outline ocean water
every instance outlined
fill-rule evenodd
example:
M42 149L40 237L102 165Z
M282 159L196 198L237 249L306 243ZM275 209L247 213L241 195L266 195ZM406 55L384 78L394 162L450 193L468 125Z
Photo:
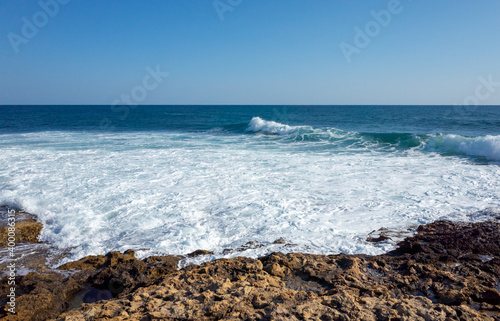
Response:
M480 215L470 215L489 208L498 209L500 205L500 107L426 106L139 106L134 108L102 106L0 106L0 205L9 205L36 214L45 225L40 238L55 247L72 253L70 260L93 254L103 254L112 250L141 249L139 256L158 254L186 254L198 249L212 250L216 254L189 260L184 263L241 255L254 257L274 251L330 254L355 253L380 254L395 246L391 242L375 245L364 241L369 233L382 227L401 231L439 219L466 220L479 219ZM273 244L280 237L290 244ZM259 246L244 246L248 242L256 242ZM240 251L222 251L243 247Z

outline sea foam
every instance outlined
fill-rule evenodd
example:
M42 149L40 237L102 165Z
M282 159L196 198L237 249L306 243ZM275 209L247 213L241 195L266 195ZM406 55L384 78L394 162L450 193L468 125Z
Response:
M493 161L500 161L500 136L493 136L489 135L481 137L468 137L457 135L450 134L446 135L442 135L432 136L426 144L426 149L428 150L445 153L455 153L473 156L480 156Z
M371 148L382 147L397 147L401 149L413 149L417 147L426 152L435 152L445 154L482 157L491 161L500 161L500 136L494 136L490 135L477 137L470 137L453 134L423 135L419 135L404 133L360 133L340 130L336 128L329 127L323 128L316 128L309 126L292 126L272 121L268 121L258 117L253 117L247 127L247 131L256 133L273 134L282 136L286 136L303 141L328 141L332 144L343 144L347 138L352 145Z
M248 126L247 131L256 132L260 132L268 134L286 135L298 130L299 129L305 126L291 126L272 121L268 121L264 120L259 117L253 117L250 122Z
M382 227L402 230L438 219L468 219L468 213L497 206L500 200L498 193L499 165L478 166L474 161L463 157L443 157L433 151L455 146L453 150L496 158L497 136L472 139L451 135L427 137L426 147L407 149L402 152L385 146L398 141L398 137L383 138L383 145L361 133L339 132L332 128L302 128L271 122L255 117L248 124L249 131L242 135L225 135L221 132L195 133L149 132L94 133L90 132L47 132L1 135L0 204L14 205L38 215L44 226L40 239L60 249L70 250L74 259L93 254L103 254L111 250L146 249L140 255L165 254L184 254L200 249L215 251L214 255L199 260L235 255L257 256L273 251L332 254L341 252L379 254L392 248L393 244L387 243L376 246L365 241L367 234ZM312 135L331 132L337 133L323 144L287 142L286 137L302 131ZM251 241L264 245L239 252L222 253L227 248L236 249ZM341 141L345 143L345 137L349 137L349 148L333 149L328 145ZM273 244L277 238L283 238L292 245ZM268 132L276 135L255 135L251 132Z

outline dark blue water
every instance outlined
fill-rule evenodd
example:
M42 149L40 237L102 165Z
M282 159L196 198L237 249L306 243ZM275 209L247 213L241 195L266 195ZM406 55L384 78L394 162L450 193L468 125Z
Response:
M467 107L461 106L136 106L10 106L0 106L0 134L10 133L47 131L205 131L221 127L228 133L239 133L244 132L250 120L255 117L290 125L305 125L317 127L331 127L339 129L364 133L455 134L471 136L500 135L500 106Z

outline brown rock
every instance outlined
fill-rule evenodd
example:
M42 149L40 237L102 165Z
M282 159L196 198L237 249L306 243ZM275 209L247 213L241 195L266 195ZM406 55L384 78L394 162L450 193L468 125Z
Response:
M215 253L211 251L201 250L197 250L195 251L188 254L187 253L187 257L191 258L203 255L211 255Z
M281 237L277 239L272 243L277 244L286 244L286 240L282 237Z
M365 240L368 242L370 242L375 243L387 240L390 240L391 238L387 236L383 235L381 235L377 237L369 237Z
M35 273L30 273L25 276L16 276L16 298L15 302L16 310L16 314L12 314L7 311L9 307L6 300L3 300L9 292L7 277L2 279L0 289L2 301L1 303L0 316L3 320L46 320L55 317L67 309L67 303L71 300L73 295L82 289L81 281L72 277L66 278L62 275L58 273L41 274Z
M206 320L429 320L494 320L493 316L498 306L498 292L495 288L500 275L498 257L500 253L498 224L484 223L461 225L445 222L437 222L420 228L419 233L401 243L397 250L385 255L375 256L342 254L327 256L296 253L288 254L274 253L256 260L246 258L222 259L197 266L193 265L160 277L154 284L134 289L129 295L80 308L63 314L60 318L90 319L89 308L93 311L92 317L96 320L108 318L102 311L115 311L106 315L117 315L118 311L123 311L129 319ZM479 236L484 240L479 243L472 238ZM464 241L455 239L458 234ZM446 253L445 249L449 249L453 254Z
M15 243L25 242L38 243L38 237L42 229L42 223L33 221L22 221L16 223L15 228ZM0 227L0 246L4 247L8 245L8 239L9 227Z
M133 251L111 252L104 256L91 256L64 265L59 269L67 273L29 274L18 279L18 315L8 315L3 301L0 316L10 320L165 320L500 320L500 297L498 287L500 276L500 224L491 222L462 224L441 221L419 227L418 234L405 239L395 251L379 256L357 255L314 255L298 253L285 254L274 253L259 259L243 258L221 259L176 270L180 256L153 256L137 261ZM5 278L0 288L3 299L8 291ZM209 254L204 251L195 251L193 255Z
M126 251L125 253L111 252L104 256L89 256L78 261L65 264L58 269L62 271L73 271L71 275L55 272L43 273L30 273L25 276L16 276L16 308L17 314L13 315L8 312L7 300L2 299L0 303L0 317L5 317L6 320L47 320L56 317L64 311L82 306L87 307L89 303L110 299L119 295L125 295L133 290L153 283L161 276L177 271L177 263L180 258L172 256L157 257L150 257L142 261L136 259L133 251ZM107 309L103 311L92 311L98 316L124 317L119 305L114 304L115 309ZM9 292L8 281L6 277L2 280L0 291L3 299Z

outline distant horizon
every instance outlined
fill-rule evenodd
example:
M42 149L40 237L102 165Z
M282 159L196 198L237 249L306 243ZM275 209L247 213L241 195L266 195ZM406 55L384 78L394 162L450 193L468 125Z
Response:
M8 106L38 106L42 107L47 106L102 106L100 107L109 106L132 106L136 107L159 106L213 106L242 107L249 106L247 107L255 106L262 107L267 106L271 107L280 106L313 106L318 107L322 106L326 107L345 106L360 107L387 106L415 107L424 106L447 107L451 107L455 106L460 107L496 107L500 107L500 104L486 105L463 105L453 104L449 105L445 104L150 104L130 105L122 104L118 105L106 104L0 104L1 107Z

